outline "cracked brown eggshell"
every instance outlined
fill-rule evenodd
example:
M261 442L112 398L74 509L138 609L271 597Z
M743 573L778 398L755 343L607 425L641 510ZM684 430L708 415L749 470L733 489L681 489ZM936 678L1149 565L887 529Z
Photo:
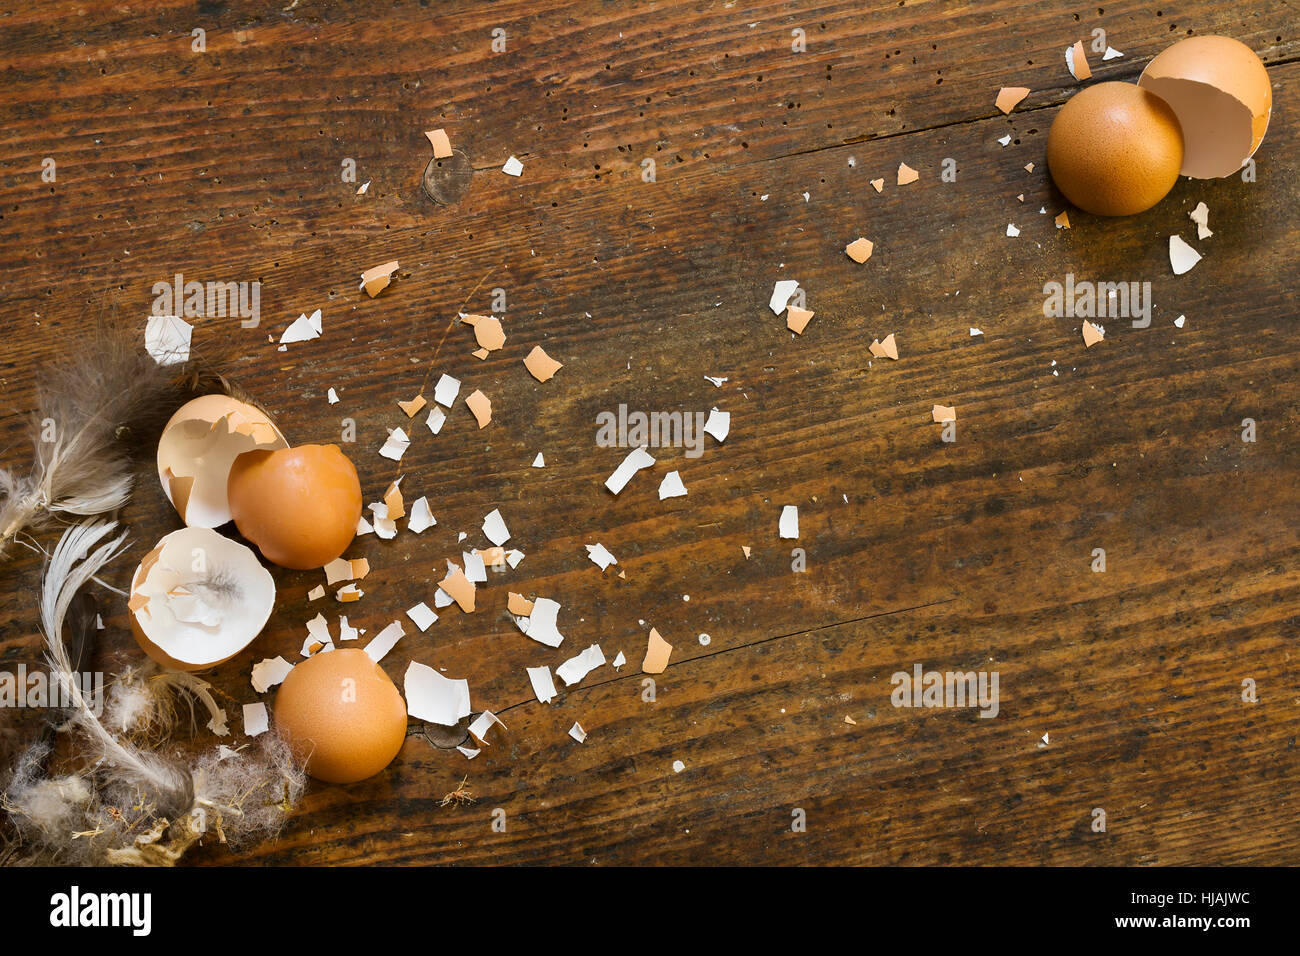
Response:
M187 526L214 528L230 521L232 517L227 498L227 477L232 463L239 454L256 448L275 449L288 447L288 443L267 414L254 406L224 394L210 394L188 401L170 419L162 431L157 451L157 468L164 492Z
M1157 95L1171 107L1182 127L1184 146L1180 174L1199 179L1226 177L1239 171L1259 147L1269 124L1272 103L1271 84L1265 66L1251 48L1233 38L1209 35L1192 37L1178 41L1149 61L1137 84Z

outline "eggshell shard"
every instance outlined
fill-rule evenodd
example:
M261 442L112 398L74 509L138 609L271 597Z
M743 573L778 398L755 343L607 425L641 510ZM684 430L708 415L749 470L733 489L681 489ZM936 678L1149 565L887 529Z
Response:
M363 649L345 648L317 654L297 664L280 685L273 706L276 727L297 757L305 761L307 773L321 781L344 784L362 780L381 772L400 752L407 730L407 706L393 682Z
M361 488L355 467L336 445L304 445L271 451L254 449L239 456L229 470L228 489L230 506L237 528L267 559L280 566L300 570L320 568L341 556L354 537L362 514Z
M1169 104L1181 124L1185 147L1180 174L1197 179L1218 178L1237 173L1255 152L1265 135L1271 114L1272 92L1266 68L1254 51L1240 41L1224 36L1197 36L1178 41L1150 61L1137 83Z
M1122 216L1143 212L1158 203L1176 183L1183 158L1183 140L1178 120L1172 109L1155 94L1128 83L1110 82L1091 85L1072 97L1054 118L1048 135L1047 160L1052 179L1068 200L1083 210L1102 216Z
M187 526L214 528L230 521L232 517L227 497L227 478L234 459L244 452L256 449L280 449L288 447L288 443L267 415L256 407L223 394L212 394L193 399L178 410L163 429L157 451L158 474L165 493Z
M186 671L202 669L225 662L251 644L268 620L275 603L275 581L250 549L206 527L182 528L165 536L142 560L131 581L129 605L131 628L140 646L153 660L165 667Z

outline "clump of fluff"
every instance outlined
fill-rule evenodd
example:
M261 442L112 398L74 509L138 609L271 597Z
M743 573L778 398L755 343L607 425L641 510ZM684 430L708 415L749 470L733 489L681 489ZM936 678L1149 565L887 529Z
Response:
M135 671L114 682L115 698L101 718L81 694L62 634L65 618L75 593L118 553L123 536L104 542L116 523L89 521L67 528L48 564L42 588L41 615L49 666L73 701L64 729L76 746L69 762L79 770L59 776L46 769L51 747L43 742L28 749L19 760L0 800L12 821L18 844L5 855L5 862L41 864L174 865L191 846L205 840L240 845L277 834L304 790L305 775L280 737L268 732L234 754L221 746L197 759L160 751L162 741L175 723L179 699L201 703L210 714L209 727L226 734L225 716L211 696L209 684L192 675L168 672L148 678Z

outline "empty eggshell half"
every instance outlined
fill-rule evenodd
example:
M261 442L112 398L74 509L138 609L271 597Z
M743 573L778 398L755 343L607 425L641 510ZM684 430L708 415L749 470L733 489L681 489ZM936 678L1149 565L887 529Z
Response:
M182 528L165 536L142 560L132 579L129 602L131 627L141 648L155 661L168 668L189 671L217 665L239 653L257 637L274 608L275 582L251 549L212 530L200 527Z
M1181 175L1199 179L1218 178L1237 173L1257 149L1265 134L1271 114L1272 94L1267 70L1255 52L1239 41L1225 36L1200 36L1183 39L1158 54L1146 67L1137 83L1166 101L1179 119L1185 143Z
M288 443L267 415L256 407L223 394L212 394L197 398L183 405L172 417L163 430L157 450L157 468L164 491L186 525L194 527L215 528L232 520L227 497L227 480L231 465L237 456L249 450L288 448Z

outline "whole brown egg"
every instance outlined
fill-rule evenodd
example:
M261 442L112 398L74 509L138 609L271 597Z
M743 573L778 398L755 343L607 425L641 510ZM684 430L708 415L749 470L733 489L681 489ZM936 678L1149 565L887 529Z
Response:
M301 445L292 448L248 451L238 456L231 466L227 482L227 497L238 531L254 544L267 560L284 567L303 570L319 568L341 556L355 535L362 509L360 482L355 467L336 445Z
M320 652L295 666L282 683L276 695L273 707L276 728L285 738L294 754L306 763L306 771L315 778L331 783L352 783L376 775L394 759L404 743L407 726L407 708L394 683L363 649L348 648Z
M1122 216L1143 212L1158 203L1175 184L1183 161L1183 139L1178 119L1170 106L1157 96L1131 83L1107 82L1090 86L1072 97L1058 113L1048 133L1047 160L1051 177L1067 199L1082 210L1104 216Z

